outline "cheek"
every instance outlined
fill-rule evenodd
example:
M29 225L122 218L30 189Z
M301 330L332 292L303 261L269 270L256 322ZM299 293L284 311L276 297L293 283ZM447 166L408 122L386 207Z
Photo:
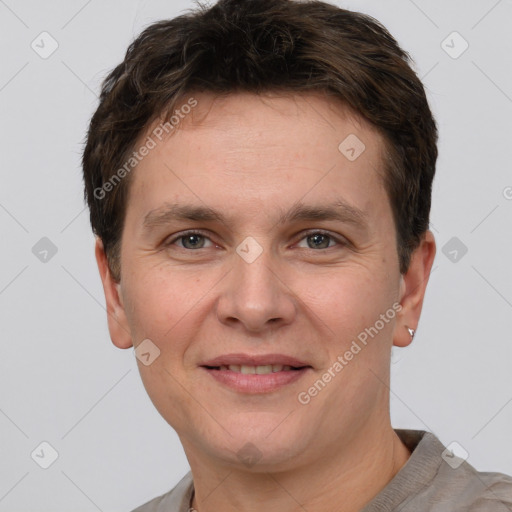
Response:
M330 273L310 279L304 278L297 284L298 295L304 303L325 325L332 333L342 333L352 336L357 335L359 331L372 324L392 306L397 296L396 287L390 278L386 279L382 270L377 271L362 267L358 269L334 269Z
M314 314L309 316L315 324L316 337L319 341L319 350L325 350L324 371L332 367L342 357L340 378L333 379L337 382L332 386L333 396L327 393L324 400L345 401L356 400L361 386L369 390L379 388L379 382L367 368L372 368L378 375L385 375L389 359L389 354L396 316L397 294L392 279L374 278L376 274L365 269L357 273L344 269L334 273L327 279L323 280L323 286L309 291L308 297L303 301ZM343 393L335 393L334 389L344 389Z
M138 277L126 282L127 310L128 321L136 345L147 338L158 347L158 356L147 366L140 359L137 363L143 384L154 405L165 418L177 418L183 416L183 412L195 407L188 394L183 392L184 372L184 358L192 340L196 338L201 322L198 316L200 299L205 293L198 277L183 276L181 272L169 269L148 268L132 274Z
M186 338L193 336L195 327L199 328L202 305L207 299L209 291L214 290L215 284L219 279L216 272L203 273L200 278L197 271L187 272L167 266L158 267L140 268L131 273L132 279L127 279L124 288L126 299L125 309L132 332L136 343L143 339L148 338L155 342L162 352L179 352L185 349Z
M136 344L145 338L149 338L160 347L163 335L178 319L182 315L181 308L182 302L177 299L177 288L168 284L164 278L159 278L150 272L133 272L122 284L125 301L125 312Z

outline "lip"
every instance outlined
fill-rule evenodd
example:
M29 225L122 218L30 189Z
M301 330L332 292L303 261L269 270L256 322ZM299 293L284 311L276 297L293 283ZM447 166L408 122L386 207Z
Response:
M296 368L307 367L311 367L311 365L294 357L281 354L272 354L252 355L240 353L232 353L230 354L222 355L209 360L201 364L200 366L207 367L216 367L234 365L246 365L250 366L275 365L291 366Z
M245 354L226 354L207 361L199 367L222 385L241 393L254 394L269 393L280 389L297 381L312 370L312 366L296 358L280 354L251 355ZM276 365L290 366L298 369L275 372L266 374L243 374L227 369L220 369L220 366L245 365L251 366Z
M295 370L281 371L268 374L244 374L228 370L220 370L203 367L200 368L208 374L219 383L241 393L255 394L262 393L268 393L279 390L285 386L294 383L312 370L310 366Z

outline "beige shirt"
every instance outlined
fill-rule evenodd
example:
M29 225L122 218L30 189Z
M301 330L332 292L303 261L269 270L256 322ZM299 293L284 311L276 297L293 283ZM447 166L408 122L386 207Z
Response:
M374 499L363 508L362 512L512 512L512 477L500 473L490 472L479 472L468 463L456 457L442 457L445 448L435 435L429 432L414 430L395 429L396 433L412 453L405 465ZM190 472L171 491L137 508L132 512L186 512L190 510L193 491L192 476Z

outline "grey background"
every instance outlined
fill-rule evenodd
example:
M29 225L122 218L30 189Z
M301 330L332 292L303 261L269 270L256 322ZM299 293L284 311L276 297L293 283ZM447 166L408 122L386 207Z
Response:
M177 436L154 409L141 384L132 351L120 351L111 344L106 325L103 295L93 256L93 240L83 203L80 158L87 123L96 106L100 81L122 58L129 42L152 20L172 17L193 4L188 1L56 0L52 2L0 0L0 87L1 128L0 229L0 314L1 336L0 379L0 511L125 511L171 488L189 468ZM394 352L392 362L391 403L393 426L431 430L447 445L456 440L469 454L468 461L479 469L512 474L511 428L512 424L511 334L512 328L512 175L510 161L512 105L511 38L512 0L448 1L338 1L338 5L366 12L383 22L415 60L418 73L424 79L440 130L440 157L434 189L432 228L438 241L438 252L417 337L411 347ZM42 469L30 455L45 440L60 456L48 469ZM52 42L38 35L45 30L58 42L58 49L45 60L31 48L32 41L48 50ZM452 58L465 47L459 36L447 37L456 30L470 45L460 57Z

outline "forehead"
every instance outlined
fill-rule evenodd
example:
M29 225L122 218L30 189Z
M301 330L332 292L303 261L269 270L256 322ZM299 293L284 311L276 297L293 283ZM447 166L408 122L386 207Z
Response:
M369 199L382 189L383 159L384 146L382 137L374 127L339 100L321 93L294 94L284 93L270 93L263 95L239 93L221 97L205 93L190 94L183 97L175 106L173 118L166 124L159 120L154 122L140 140L139 145L150 138L155 146L140 162L134 172L129 203L137 202L141 209L151 210L166 202L176 202L186 196L197 203L211 200L226 209L244 199L246 212L261 213L261 208L295 202L307 194L311 199L329 196L334 200L340 191L349 199L358 199L360 209L364 208Z
M221 96L210 93L191 93L180 98L173 109L174 114L165 122L158 120L152 123L146 134L158 138L158 142L164 142L184 130L190 135L208 137L208 132L217 131L216 135L233 136L232 141L239 145L251 146L264 152L281 143L285 143L288 148L301 145L307 138L308 146L317 145L317 149L334 149L338 149L339 137L350 133L362 135L369 146L382 146L383 141L377 129L368 121L344 102L330 94L318 91L304 93L280 92L276 91L259 94L241 92Z

